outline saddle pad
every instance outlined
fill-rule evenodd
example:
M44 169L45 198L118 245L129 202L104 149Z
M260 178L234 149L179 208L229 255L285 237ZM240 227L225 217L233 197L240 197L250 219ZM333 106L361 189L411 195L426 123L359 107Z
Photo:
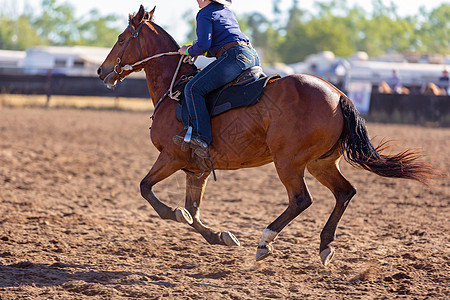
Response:
M261 78L253 82L244 85L232 86L221 88L207 95L206 99L207 108L211 118L221 114L232 109L256 104L262 96L265 87L270 80L281 78L279 74ZM176 115L177 119L185 126L189 126L189 116L186 103L184 96L182 92L182 97L177 106Z

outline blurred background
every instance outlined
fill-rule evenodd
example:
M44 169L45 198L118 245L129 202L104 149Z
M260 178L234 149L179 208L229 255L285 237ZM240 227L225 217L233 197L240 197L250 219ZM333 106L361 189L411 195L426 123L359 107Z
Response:
M441 0L407 1L387 1L375 0L366 2L346 0L323 1L273 0L234 0L231 8L238 18L242 30L248 35L263 61L263 68L267 74L279 74L284 76L296 73L308 73L324 78L348 94L362 113L375 120L399 118L401 122L414 123L433 122L440 125L450 125L448 74L450 62L450 2ZM180 45L191 43L195 38L195 18L198 8L195 0L149 1L125 1L0 0L0 93L5 94L31 94L64 95L149 98L143 74L137 74L122 82L115 91L108 91L96 77L96 71L127 24L129 14L138 10L141 3L149 10L156 6L155 21L173 35ZM203 58L197 61L201 68L210 62Z

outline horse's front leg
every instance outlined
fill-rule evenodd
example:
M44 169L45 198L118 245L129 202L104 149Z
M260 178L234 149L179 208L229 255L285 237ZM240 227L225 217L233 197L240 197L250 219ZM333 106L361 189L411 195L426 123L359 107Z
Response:
M230 246L239 246L240 244L238 240L232 233L228 232L222 232L214 231L210 228L204 225L200 219L200 206L204 193L209 173L205 174L199 178L192 174L186 173L186 202L185 207L193 217L193 221L191 225L193 227L205 238L208 243L213 244L218 244Z
M169 219L183 223L192 224L193 220L189 212L184 208L172 208L161 202L156 196L153 191L153 186L157 183L163 180L182 168L183 166L181 162L172 158L163 151L159 156L149 172L141 182L140 186L141 194L151 205L157 213L162 219Z

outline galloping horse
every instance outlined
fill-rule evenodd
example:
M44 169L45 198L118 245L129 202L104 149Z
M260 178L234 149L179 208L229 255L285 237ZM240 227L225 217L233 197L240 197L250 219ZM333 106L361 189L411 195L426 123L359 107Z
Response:
M407 150L393 156L382 154L385 144L375 147L371 144L364 122L352 102L342 92L326 81L316 77L304 75L292 75L277 80L267 85L259 102L255 105L226 112L212 119L213 140L210 153L216 169L229 170L261 166L270 162L274 163L279 177L287 190L289 201L287 209L274 221L264 229L257 250L256 259L261 260L273 252L272 243L283 228L313 203L305 183L304 174L306 168L318 181L331 190L335 198L335 207L320 236L321 240L319 252L323 264L328 264L335 253L330 246L340 219L357 190L344 178L339 169L339 162L342 155L353 166L369 171L381 176L412 179L425 183L435 175L433 167L419 161L420 155ZM140 185L141 194L152 206L161 218L173 220L191 225L211 244L240 245L233 233L216 231L204 225L200 219L200 206L210 172L197 176L199 170L194 158L188 152L184 152L172 142L172 137L183 130L183 126L176 118L176 102L168 99L171 82L193 72L196 67L183 61L177 53L179 47L172 37L152 20L155 9L146 13L142 5L137 13L129 16L129 25L119 37L111 51L98 70L99 77L107 86L112 87L132 72L144 69L150 94L155 107L153 123L150 132L152 142L161 153ZM160 201L153 192L153 186L179 170L184 170L186 174L186 191L185 208L172 208Z

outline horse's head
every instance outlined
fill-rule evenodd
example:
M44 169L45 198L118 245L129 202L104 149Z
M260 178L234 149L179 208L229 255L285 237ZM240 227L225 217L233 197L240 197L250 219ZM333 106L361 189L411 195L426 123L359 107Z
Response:
M143 64L135 67L135 68L125 70L123 67L126 65L131 65L143 59L145 55L143 51L148 51L144 49L139 38L140 34L149 27L144 25L148 22L153 20L153 15L156 7L150 12L146 12L143 6L141 4L139 11L133 15L129 15L129 23L126 29L118 37L117 41L104 61L97 71L99 77L110 89L116 86L118 80L121 80L131 73L142 70Z

